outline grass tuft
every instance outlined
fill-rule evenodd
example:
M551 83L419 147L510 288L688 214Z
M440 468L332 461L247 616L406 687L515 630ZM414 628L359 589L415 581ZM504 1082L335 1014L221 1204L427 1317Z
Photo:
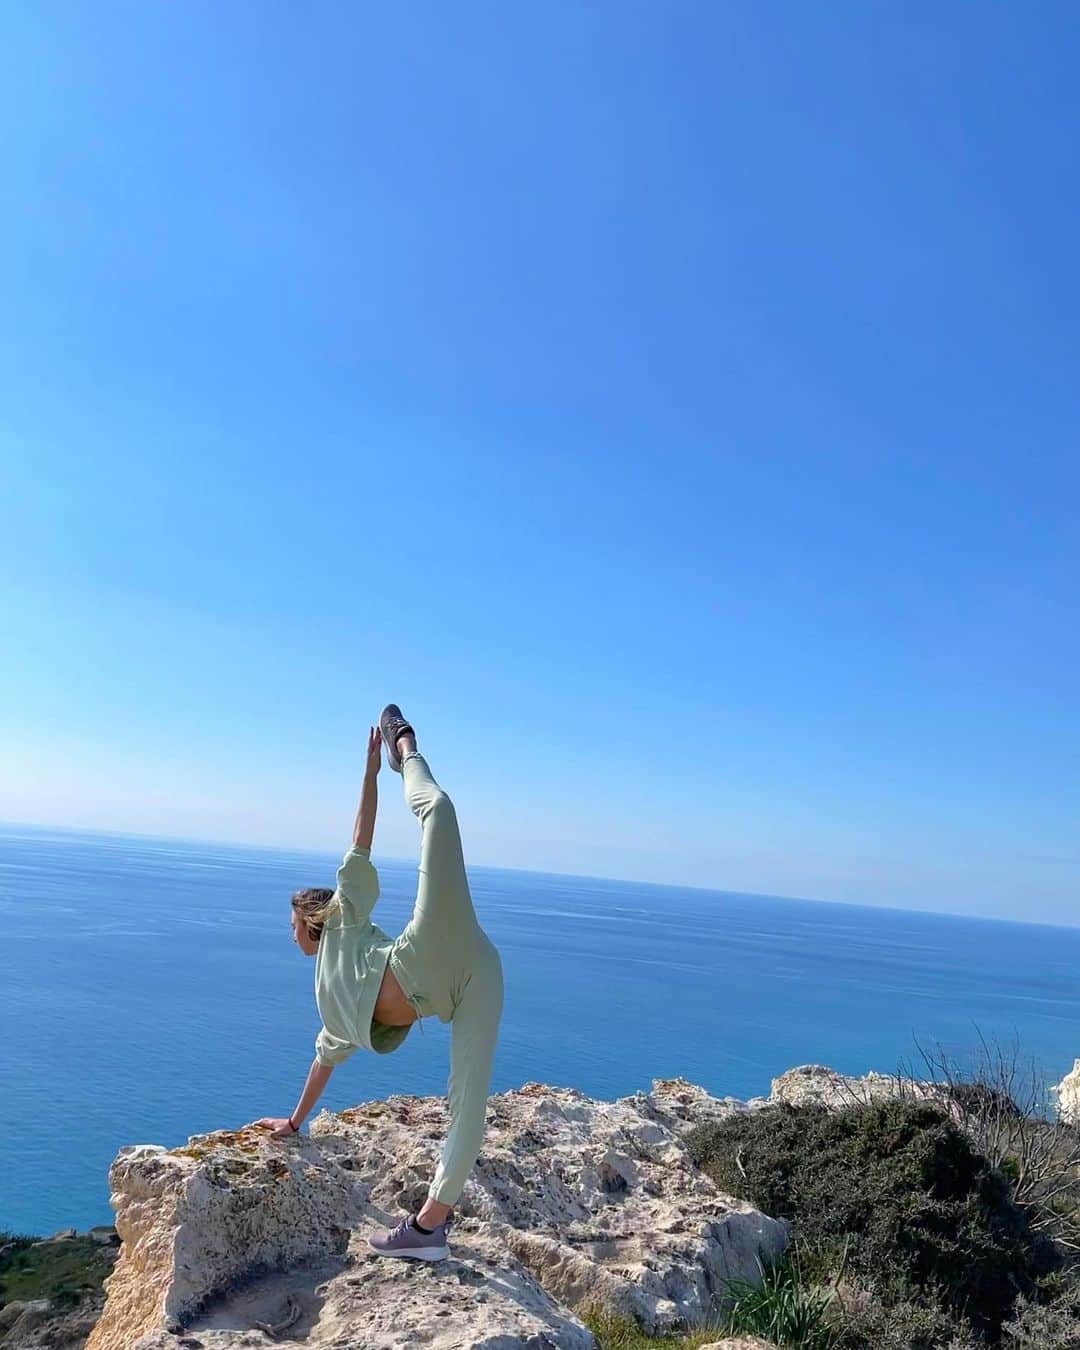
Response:
M835 1344L831 1314L835 1296L832 1290L808 1283L801 1265L798 1247L791 1252L769 1266L762 1267L760 1284L745 1280L728 1280L727 1293L734 1302L727 1319L728 1335L755 1335L780 1347L790 1347L794 1350L829 1350Z
M596 1337L600 1350L696 1350L729 1334L725 1329L726 1324L706 1323L692 1331L664 1336L649 1336L634 1318L595 1308L587 1308L578 1315Z

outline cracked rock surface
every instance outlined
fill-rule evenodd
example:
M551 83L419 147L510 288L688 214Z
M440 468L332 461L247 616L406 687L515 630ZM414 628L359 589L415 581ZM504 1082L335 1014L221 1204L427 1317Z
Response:
M728 1277L756 1278L758 1261L784 1250L788 1227L718 1190L694 1165L680 1138L687 1127L747 1107L679 1079L655 1081L651 1090L612 1102L592 1099L575 1090L534 1083L489 1098L485 1146L454 1212L449 1259L429 1264L378 1257L366 1239L422 1203L448 1126L444 1098L396 1096L314 1118L309 1136L277 1142L255 1129L198 1136L174 1151L143 1144L122 1150L109 1174L122 1247L103 1313L87 1344L89 1350L209 1350L278 1345L311 1350L426 1346L438 1350L594 1350L595 1340L578 1315L590 1306L635 1317L650 1334L686 1328L715 1309Z

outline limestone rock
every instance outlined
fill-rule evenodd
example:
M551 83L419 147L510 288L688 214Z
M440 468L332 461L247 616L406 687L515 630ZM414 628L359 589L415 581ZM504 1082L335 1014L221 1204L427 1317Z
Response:
M48 1299L13 1300L0 1308L0 1333L6 1333L8 1339L12 1338L17 1327L23 1333L38 1325L50 1314L51 1306Z
M506 1247L548 1292L572 1309L594 1303L636 1318L651 1335L686 1325L708 1311L727 1276L757 1277L757 1258L780 1253L787 1243L787 1225L763 1215L748 1204L723 1195L696 1166L675 1133L629 1100L598 1102L573 1089L530 1083L489 1100L486 1144L459 1203L458 1211L482 1218L501 1231ZM444 1098L391 1098L331 1117L319 1116L311 1127L316 1138L328 1132L347 1142L358 1172L374 1179L368 1197L385 1210L406 1209L422 1202L447 1126Z
M1059 1119L1066 1124L1080 1125L1080 1059L1076 1059L1073 1070L1068 1073L1054 1090L1057 1100L1057 1107Z
M718 1123L734 1114L744 1114L748 1109L747 1104L733 1097L717 1098L701 1087L681 1077L670 1079L654 1079L650 1093L641 1092L620 1100L680 1136L697 1125Z
M99 1311L98 1307L84 1307L72 1310L57 1308L45 1298L21 1304L7 1304L0 1313L0 1340L5 1350L76 1350L83 1346L96 1320ZM4 1320L11 1308L21 1309L20 1315Z
M12 1302L0 1310L0 1333L4 1346L21 1350L25 1348L57 1344L52 1335L56 1328L56 1312L47 1298Z
M803 1065L790 1070L772 1081L770 1097L762 1105L782 1103L793 1106L821 1105L833 1110L899 1096L944 1100L945 1092L941 1085L900 1080L894 1075L872 1072L860 1077L849 1077L823 1065Z
M185 1342L197 1341L204 1350L227 1350L275 1343L290 1347L361 1347L365 1350L408 1350L421 1345L433 1350L456 1350L463 1346L490 1347L496 1350L595 1350L595 1338L573 1314L561 1307L507 1253L498 1233L480 1220L465 1218L454 1227L451 1258L434 1264L383 1259L367 1248L365 1231L354 1234L343 1257L316 1263L306 1263L247 1282L242 1288L214 1301L185 1325L179 1336L160 1331L137 1340L135 1350L185 1350Z
M770 1103L784 1103L791 1106L822 1105L832 1109L895 1094L895 1080L884 1075L872 1073L862 1078L847 1077L824 1065L804 1065L792 1069L772 1081Z
M723 1113L735 1108L680 1080L664 1080L649 1093L611 1103L536 1083L489 1099L486 1145L457 1205L449 1260L430 1265L377 1258L365 1239L422 1202L447 1130L445 1099L396 1096L314 1119L309 1136L275 1142L257 1130L202 1136L171 1152L146 1144L122 1150L109 1173L122 1252L107 1286L107 1305L86 1350L185 1350L185 1340L215 1350L276 1343L315 1350L352 1344L375 1350L417 1345L515 1350L593 1350L595 1340L576 1315L590 1305L633 1316L651 1333L685 1327L713 1308L727 1276L755 1278L758 1260L779 1253L787 1242L787 1226L722 1193L694 1165L678 1136L697 1111Z
M156 1145L137 1145L122 1149L110 1170L111 1197L122 1245L116 1268L105 1284L108 1296L104 1312L88 1343L88 1349L129 1347L140 1335L173 1322L180 1323L214 1293L257 1271L285 1266L345 1249L349 1222L359 1218L352 1177L327 1149L299 1139L287 1150L256 1129L196 1136L184 1147L169 1152Z

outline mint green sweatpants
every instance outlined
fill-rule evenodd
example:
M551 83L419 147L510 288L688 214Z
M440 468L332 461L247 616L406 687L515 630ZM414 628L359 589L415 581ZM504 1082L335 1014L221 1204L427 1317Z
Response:
M457 1201L482 1146L496 1043L503 1004L503 972L499 952L478 922L469 890L456 814L452 801L434 780L425 758L415 751L402 757L402 771L406 801L421 823L422 838L417 897L411 919L392 946L388 961L407 997L421 1017L430 1013L451 1024L451 1056L448 1095L450 1125L438 1168L428 1190L429 1197L451 1206Z

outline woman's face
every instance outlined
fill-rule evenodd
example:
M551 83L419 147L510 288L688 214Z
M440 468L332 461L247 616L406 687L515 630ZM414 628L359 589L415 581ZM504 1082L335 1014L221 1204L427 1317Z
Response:
M292 921L293 940L300 948L303 953L310 956L315 955L318 950L318 940L313 940L310 936L302 916L294 906L291 911Z

